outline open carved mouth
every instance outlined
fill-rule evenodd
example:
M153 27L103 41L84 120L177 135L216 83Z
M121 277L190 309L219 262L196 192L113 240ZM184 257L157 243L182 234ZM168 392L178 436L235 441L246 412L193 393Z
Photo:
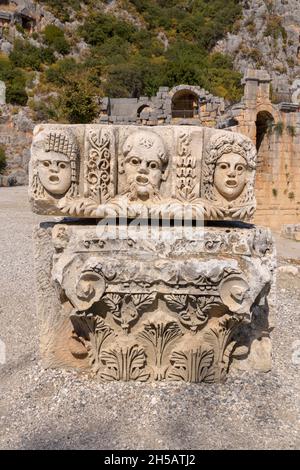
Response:
M226 186L233 188L237 186L237 184L236 180L227 180L226 182Z
M54 184L57 184L59 181L59 177L55 175L51 175L49 178L49 181Z
M149 182L149 181L148 177L144 176L140 176L140 175L136 177L137 184L138 183L143 185L147 185Z

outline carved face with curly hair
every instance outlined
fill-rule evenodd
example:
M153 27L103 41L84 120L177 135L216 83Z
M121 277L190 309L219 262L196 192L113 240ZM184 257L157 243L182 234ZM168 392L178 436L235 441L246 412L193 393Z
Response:
M159 197L159 190L163 174L164 168L167 162L167 156L164 144L160 136L151 131L142 130L133 132L126 140L123 147L123 154L124 158L121 171L125 173L127 182L127 187L126 191L131 199L137 199L146 200L152 197Z
M219 193L226 199L230 201L237 198L242 192L246 184L247 180L247 165L246 161L243 157L236 153L231 152L221 156L217 161L214 176L214 184Z
M230 202L240 197L248 183L252 182L251 173L255 168L256 149L250 140L245 137L235 133L228 133L220 135L217 139L212 138L207 150L205 161L207 168L205 182L209 194L214 200L213 193L217 193ZM209 183L213 189L208 188Z

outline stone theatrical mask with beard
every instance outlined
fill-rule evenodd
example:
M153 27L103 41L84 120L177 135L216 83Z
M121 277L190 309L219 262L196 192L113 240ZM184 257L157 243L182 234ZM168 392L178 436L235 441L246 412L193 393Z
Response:
M151 131L142 130L133 132L126 140L123 147L123 159L121 166L120 173L125 173L126 179L126 188L123 194L127 196L131 201L139 200L144 201L161 199L159 192L161 181L165 179L164 171L168 160L164 143L160 136Z

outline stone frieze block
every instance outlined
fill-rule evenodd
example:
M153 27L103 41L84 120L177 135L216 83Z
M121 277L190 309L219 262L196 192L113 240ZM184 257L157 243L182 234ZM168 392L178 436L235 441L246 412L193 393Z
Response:
M255 210L254 184L256 161L256 149L248 138L238 133L195 126L167 126L147 127L93 124L95 125L40 125L35 128L31 152L29 193L33 211L41 214L66 215L78 217L101 218L114 215L118 216L136 217L143 216L176 217L183 211L189 210L191 218L238 220L250 220Z
M43 223L35 230L36 250L36 272L38 292L38 314L41 324L41 347L44 364L49 367L73 367L88 370L102 381L155 381L160 380L198 382L224 381L230 367L239 363L252 368L266 370L270 366L269 317L268 295L273 281L274 251L272 238L268 230L252 227L191 229L188 235L179 234L178 228L155 228L151 236L147 236L150 227L146 225L145 232L135 230L130 233L115 233L120 227L104 227L71 223Z

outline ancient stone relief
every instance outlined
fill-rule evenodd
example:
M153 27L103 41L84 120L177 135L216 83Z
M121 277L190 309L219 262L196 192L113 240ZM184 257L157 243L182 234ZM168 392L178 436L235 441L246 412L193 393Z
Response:
M256 299L265 295L272 280L273 246L268 234L253 229L240 231L232 228L223 237L222 229L213 228L205 230L205 236L193 242L179 239L174 230L170 229L169 242L162 245L158 239L147 242L137 234L130 244L127 239L112 239L109 233L101 238L101 243L97 243L96 227L54 224L51 230L53 253L51 280L53 295L61 301L61 316L69 321L72 326L66 342L70 354L77 365L90 370L93 376L102 381L136 380L141 381L164 380L196 382L212 382L225 380L231 361L231 357L236 348L241 346L235 336L241 326L251 324L253 311L260 308Z
M254 213L256 205L254 193L254 180L256 164L256 149L250 141L242 136L235 133L230 133L226 132L211 139L206 149L204 160L202 194L204 198L212 203L216 212L220 218L229 218L242 220L251 218Z
M36 128L32 151L30 175L30 197L34 212L96 218L102 218L107 216L148 217L153 214L159 217L174 217L179 213L189 208L193 218L209 219L250 220L255 210L255 200L253 190L255 171L256 151L254 146L248 138L236 133L191 126L158 126L154 129L132 126L90 125L88 126L44 126Z
M78 188L79 180L78 176L79 166L79 150L75 139L72 133L68 131L64 132L48 132L43 143L39 148L39 152L34 167L32 177L32 192L38 199L45 200L52 197L54 198L64 196L64 197L75 198L78 196Z
M224 381L232 363L252 364L257 368L268 369L270 362L270 333L268 300L274 272L274 252L272 238L268 230L248 225L229 224L225 227L191 225L188 231L181 230L174 219L181 215L191 220L250 220L255 210L254 188L256 149L250 140L240 134L193 126L158 126L153 128L94 124L73 126L41 125L35 129L30 167L30 197L33 209L37 213L77 217L76 224L70 221L41 224L36 233L36 261L39 317L42 321L42 343L43 359L48 367L71 366L86 370L101 381L155 381L162 380L196 382ZM79 218L92 218L89 225ZM162 222L152 226L153 218ZM260 347L262 351L263 367L260 362ZM252 342L256 349L252 355ZM173 223L164 225L171 218Z
M87 198L95 200L98 204L107 202L114 194L114 172L113 172L115 157L114 153L115 149L113 133L109 129L101 128L98 130L91 130L87 133L86 146L85 152L87 157L85 163L85 195Z

